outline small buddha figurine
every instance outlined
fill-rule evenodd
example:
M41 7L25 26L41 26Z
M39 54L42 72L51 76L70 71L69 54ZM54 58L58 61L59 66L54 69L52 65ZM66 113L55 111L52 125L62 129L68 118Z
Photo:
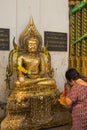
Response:
M56 84L55 80L48 75L46 73L46 67L45 63L46 65L45 60L43 54L39 52L40 42L38 38L38 37L33 36L29 38L28 38L25 43L25 44L27 48L27 52L18 57L18 63L19 69L21 66L23 70L24 68L25 72L23 72L19 70L18 71L18 80L16 81L16 85L24 86L33 85L31 84L46 85L56 85Z

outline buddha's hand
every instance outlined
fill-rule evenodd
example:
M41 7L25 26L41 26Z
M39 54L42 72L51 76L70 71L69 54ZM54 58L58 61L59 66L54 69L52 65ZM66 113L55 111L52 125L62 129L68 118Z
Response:
M46 80L46 78L37 78L38 81L42 81Z

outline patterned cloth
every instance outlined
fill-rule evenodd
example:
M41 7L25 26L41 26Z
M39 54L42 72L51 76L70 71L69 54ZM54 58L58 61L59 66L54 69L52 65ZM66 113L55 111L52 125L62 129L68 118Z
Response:
M73 103L72 104L72 116L73 130L87 130L87 87L79 84L77 84L73 86L72 87L68 95L68 99L69 97L71 99Z

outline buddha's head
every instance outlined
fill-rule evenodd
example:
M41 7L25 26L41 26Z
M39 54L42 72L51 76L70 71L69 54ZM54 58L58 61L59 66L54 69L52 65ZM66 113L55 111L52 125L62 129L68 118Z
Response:
M38 51L39 45L39 41L37 37L32 37L28 39L27 38L26 45L27 43L27 48L28 52L36 53Z
M32 39L37 39L39 45L38 46L38 51L41 51L42 49L42 36L41 35L38 31L35 25L32 17L31 16L29 23L25 29L21 34L19 40L19 45L21 49L22 50L26 51L27 50L26 46L27 48L26 43L27 40L27 44L31 39L34 40Z

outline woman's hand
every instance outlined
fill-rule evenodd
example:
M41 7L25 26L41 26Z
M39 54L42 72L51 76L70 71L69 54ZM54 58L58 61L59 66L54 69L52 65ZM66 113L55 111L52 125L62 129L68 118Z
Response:
M61 105L68 106L72 104L72 100L67 97L65 97L62 93L60 96L60 99L57 100L59 101Z

